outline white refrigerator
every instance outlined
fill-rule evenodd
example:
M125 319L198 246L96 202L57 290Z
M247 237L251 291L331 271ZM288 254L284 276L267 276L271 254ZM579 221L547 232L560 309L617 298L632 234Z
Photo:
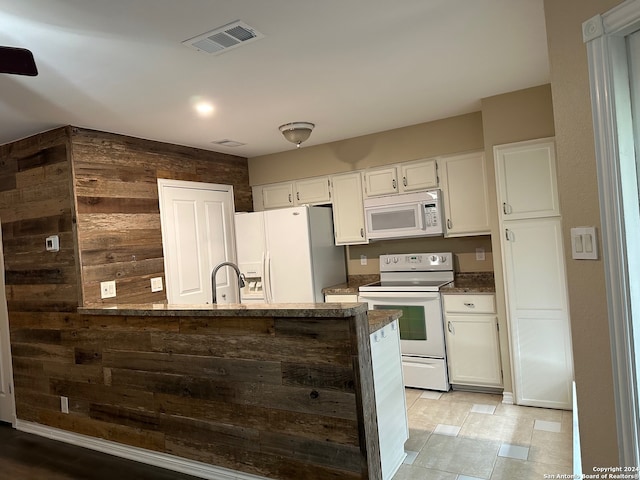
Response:
M333 228L331 207L303 206L249 213L236 213L235 220L237 258L239 269L246 279L245 286L241 292L242 303L304 303L323 302L322 288L346 282L346 269L344 247L335 246Z

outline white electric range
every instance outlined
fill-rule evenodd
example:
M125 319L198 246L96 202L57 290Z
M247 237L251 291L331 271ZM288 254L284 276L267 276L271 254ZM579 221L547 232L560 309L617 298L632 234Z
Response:
M439 253L397 254L380 255L380 281L359 287L359 301L368 303L369 309L394 309L401 310L403 314L399 321L404 382L405 386L443 391L448 391L450 387L448 380L447 370L443 319L440 295L440 288L454 280L453 256L451 252Z

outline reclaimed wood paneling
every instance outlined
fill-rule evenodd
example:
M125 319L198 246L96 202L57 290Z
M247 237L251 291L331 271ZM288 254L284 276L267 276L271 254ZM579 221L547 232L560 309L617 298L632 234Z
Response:
M0 218L2 229L7 297L10 316L19 311L74 311L79 303L80 284L75 237L71 170L69 159L70 151L69 128L60 128L12 143L0 146L0 177ZM45 239L51 235L59 235L61 249L57 252L46 252Z
M372 377L366 315L342 318L216 317L162 317L142 315L93 315L74 313L19 312L10 326L13 344L17 410L21 419L142 448L154 450L262 476L283 479L380 479L375 407L373 396L362 391L362 387L371 388ZM60 396L68 397L70 414L60 413Z
M166 291L151 292L150 279L154 277L164 277L164 267L157 184L157 178L174 179L233 185L236 210L252 210L251 190L249 186L247 160L242 157L78 128L73 128L71 138L73 157L74 186L78 216L78 235L83 281L83 304L166 302ZM116 280L117 298L100 299L100 281Z

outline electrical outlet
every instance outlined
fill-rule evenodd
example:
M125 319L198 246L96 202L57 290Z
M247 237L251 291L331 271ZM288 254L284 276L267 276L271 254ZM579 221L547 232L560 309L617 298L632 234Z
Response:
M367 256L365 255L360 255L360 264L364 266L367 265Z
M476 248L475 253L476 251L476 261L484 261L485 259L485 252L484 248Z
M101 299L117 297L116 296L116 284L114 279L113 281L111 281L101 282L100 286L101 292Z
M151 291L154 292L158 292L163 290L163 284L162 277L155 277L150 279L151 285Z
M68 397L62 396L60 397L61 403L61 412L64 413L68 414L69 412Z

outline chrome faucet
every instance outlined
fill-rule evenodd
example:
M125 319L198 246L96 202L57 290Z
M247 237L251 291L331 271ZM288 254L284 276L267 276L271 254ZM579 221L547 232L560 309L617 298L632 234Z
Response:
M245 285L245 276L240 271L237 265L231 262L222 262L216 266L213 270L211 275L212 293L212 302L213 304L217 303L216 280L215 282L216 275L219 269L225 266L229 266L234 269L238 277L238 303L240 303L241 294L241 290Z

